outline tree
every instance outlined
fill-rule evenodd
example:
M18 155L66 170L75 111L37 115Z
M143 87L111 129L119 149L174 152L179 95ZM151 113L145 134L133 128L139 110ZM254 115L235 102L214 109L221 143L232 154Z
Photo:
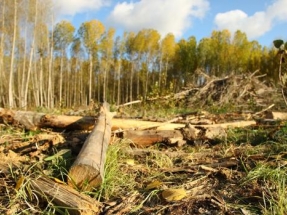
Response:
M102 36L105 31L105 27L104 26L100 21L96 20L90 20L92 21L85 22L81 25L78 32L81 38L89 56L89 93L88 98L89 102L91 102L92 96L92 83L93 65L93 61L96 56L97 58L97 52L99 48L99 43Z
M13 25L13 38L11 52L11 61L10 65L9 82L9 88L8 92L9 98L9 108L13 108L14 106L14 99L13 95L14 91L13 88L14 82L13 84L14 78L14 61L15 49L17 33L17 0L14 0L14 15L13 20L14 18Z
M0 40L0 79L2 80L0 84L0 96L0 105L1 106L3 107L5 103L5 99L3 95L6 95L5 94L5 87L4 83L7 81L5 81L4 64L4 48L5 30L5 17L6 1L4 0L0 2L0 7L1 5L2 10L0 10L1 14L1 18L0 33L1 33Z
M73 104L75 105L79 105L83 103L84 101L84 96L83 91L84 93L83 81L83 77L82 70L81 61L83 58L84 52L80 38L76 37L78 38L74 38L71 46L72 66L74 74L73 88L74 94L74 100Z
M159 45L160 35L156 30L150 29L144 29L140 31L139 31L134 40L134 47L137 53L137 58L139 69L141 66L142 74L141 78L143 85L143 93L142 95L145 100L147 96L148 87L149 83L149 73L153 70L155 61L156 61L156 54L158 53ZM137 98L139 95L139 87L140 77L138 73L137 88Z
M114 55L115 67L116 71L114 79L114 83L116 83L117 80L117 89L114 88L114 89L117 93L116 92L117 97L116 101L117 105L119 105L121 101L121 79L122 73L121 75L122 67L122 63L124 60L124 55L126 50L126 46L125 45L127 41L127 33L124 33L123 38L121 38L118 36L115 41L114 50Z
M168 68L172 58L173 58L175 54L176 44L174 35L170 33L171 34L167 34L162 40L160 46L160 53L159 72L159 83L160 93L162 90L160 89L165 88L166 88L167 78L167 74Z
M129 97L129 100L132 101L133 99L133 80L135 71L136 63L136 59L140 58L139 57L139 53L136 46L135 39L136 41L136 36L134 32L128 32L130 33L126 33L126 40L125 44L127 53L127 57L130 62L130 73L128 77L129 81L130 84L128 84L126 89L127 97ZM126 80L126 83L128 83L128 80Z
M230 70L237 72L241 72L246 71L248 62L250 58L251 52L251 44L248 40L246 34L238 30L239 31L236 31L233 37L232 44L232 51L229 57L230 61Z
M102 63L103 77L103 100L106 101L107 101L107 93L106 93L108 82L108 77L107 75L112 61L113 53L114 38L115 30L114 28L110 28L103 36L103 37L100 44L101 59Z
M197 53L197 45L196 38L192 36L192 37L188 38L188 40L182 39L178 42L176 49L175 56L175 67L178 71L179 78L178 76L177 78L179 81L179 86L186 86L189 82L194 81L192 77L195 71L198 66Z
M63 101L62 102L63 84L63 79L64 59L66 58L66 54L67 48L71 43L73 41L73 37L75 29L73 25L70 22L66 21L62 21L58 23L57 24L54 29L53 36L54 46L55 50L59 52L60 54L61 61L60 66L60 71L59 90L59 99L60 105Z

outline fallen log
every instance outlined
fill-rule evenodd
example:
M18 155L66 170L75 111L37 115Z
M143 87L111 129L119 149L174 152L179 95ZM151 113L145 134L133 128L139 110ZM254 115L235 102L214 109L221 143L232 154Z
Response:
M22 125L27 130L37 130L41 128L53 128L57 129L78 130L91 130L94 126L96 118L95 117L87 116L83 117L79 116L53 115L43 113L39 113L30 111L14 111L6 109L0 108L0 123L5 123L15 125Z
M179 139L180 141L183 137L180 131L178 130L171 130L161 131L153 130L137 131L131 130L128 130L124 131L123 137L130 140L138 147L147 147L153 144L157 143L161 143L163 142L171 144L176 144Z
M56 206L58 206L64 210L66 209L70 215L97 215L102 211L103 205L99 202L85 194L79 192L67 185L63 183L59 183L54 180L49 178L46 176L40 176L36 178L26 179L30 181L28 181L27 192L29 192L30 197L32 197L31 192L36 195L38 199L41 199L48 202L52 202ZM4 174L8 174L11 172L11 168L19 168L18 164L15 164L11 162L0 163L0 173Z
M114 113L109 112L109 105L105 102L101 109L101 111L98 120L94 128L84 143L80 152L72 166L69 172L68 184L72 186L76 187L81 190L90 191L94 188L100 185L104 177L104 166L106 155L107 148L110 141L111 135L111 121Z
M36 179L32 179L30 182L32 190L34 190L39 198L47 200L48 202L52 201L54 205L59 206L68 211L72 215L93 215L100 214L103 205L99 202L92 198L82 193L80 193L69 186L62 184L58 183L47 177L42 176Z
M77 116L55 115L46 114L27 111L11 111L6 109L0 108L0 123L5 123L15 125L21 124L28 130L36 130L42 128L49 128L71 130L91 130L94 128L96 117L87 116L85 117ZM139 120L127 119L118 119L112 118L112 130L122 129L123 130L127 129L144 130L150 129L165 130L172 130L181 128L186 126L185 124L177 123L171 123L171 121L165 122L152 122ZM224 128L229 127L239 127L251 125L255 123L254 121L238 121L236 122L223 123L219 125ZM287 113L273 112L274 118L278 119L287 120ZM210 125L201 125L207 127L217 127L219 124L214 124Z
M169 130L125 130L123 133L123 138L128 139L132 142L138 147L147 147L152 145L156 143L166 143L170 145L175 145L182 146L186 141L193 142L196 140L209 140L218 138L223 137L226 133L226 129L220 126L212 127L208 127L188 125L189 126L181 127L176 130L171 129ZM185 125L180 125L183 126Z

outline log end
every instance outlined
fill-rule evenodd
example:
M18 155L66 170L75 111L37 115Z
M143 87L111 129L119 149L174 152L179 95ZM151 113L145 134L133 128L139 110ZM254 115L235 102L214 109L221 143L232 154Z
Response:
M91 166L82 164L77 164L79 165L72 166L69 172L68 183L69 185L78 189L82 191L92 191L94 188L99 186L102 182L102 178L100 172L96 169Z

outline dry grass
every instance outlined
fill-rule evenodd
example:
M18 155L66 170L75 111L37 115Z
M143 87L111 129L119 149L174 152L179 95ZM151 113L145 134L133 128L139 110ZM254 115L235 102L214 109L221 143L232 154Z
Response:
M173 147L160 143L145 149L134 148L134 144L127 140L117 140L109 146L105 169L105 177L101 187L87 194L105 204L103 214L267 214L286 214L286 169L287 125L277 127L233 129L229 131L227 138L223 139L216 143L207 141L200 145L188 144L181 147ZM5 214L67 214L66 210L45 199L38 196L29 185L30 180L41 175L46 175L65 181L67 172L77 153L71 147L73 140L79 133L63 135L64 141L38 153L23 151L16 153L12 150L7 150L14 144L30 142L32 147L40 133L30 133L7 126L2 126L0 130L1 166L7 166L0 171L0 210ZM167 201L162 195L163 190L170 189L184 189L187 193L182 199L174 201ZM38 143L45 144L44 140L38 139ZM45 133L54 134L50 131L41 131Z

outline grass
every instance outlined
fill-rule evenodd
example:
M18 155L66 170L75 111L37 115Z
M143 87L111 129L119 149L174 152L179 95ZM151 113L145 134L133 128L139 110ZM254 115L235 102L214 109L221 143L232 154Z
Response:
M196 146L192 144L187 144L180 148L168 146L160 143L152 146L147 149L142 149L141 153L136 153L133 144L128 140L123 139L115 142L108 147L105 165L105 175L101 186L86 194L109 205L115 202L118 206L116 213L131 214L151 214L159 211L163 214L168 214L168 210L175 210L176 204L183 208L197 208L196 201L201 203L202 199L198 199L201 194L208 198L207 193L219 193L222 199L222 203L217 203L217 207L223 205L221 210L239 215L242 207L252 214L277 215L287 215L287 193L286 189L287 169L286 165L287 151L287 124L282 124L281 126L268 128L252 128L230 129L226 138L215 143L211 141L204 145ZM29 185L30 180L43 174L66 182L68 171L76 156L67 148L59 147L53 147L51 151L43 152L44 156L40 159L27 156L31 163L22 162L18 167L11 167L9 173L0 172L0 210L13 214L68 214L66 209L39 198ZM16 130L12 127L2 126L0 132L2 141L0 147L4 148L15 140L30 141L39 132L26 132L22 130ZM161 192L167 188L179 188L182 187L188 189L188 195L183 201L168 203L162 199ZM163 117L189 112L187 109L175 109L173 104L166 104L166 111L156 106L148 106L148 115L152 116L153 111L157 110L158 116ZM220 162L221 159L235 159L240 162L236 167L205 169L201 169L200 165L212 162ZM197 171L185 171L194 165L198 165ZM160 185L150 189L146 187L154 182ZM215 109L215 113L223 113L223 109ZM178 152L178 156L171 156ZM196 195L191 194L197 191ZM110 206L111 209L117 206Z
M256 168L249 172L247 176L244 180L244 183L249 183L255 181L260 181L263 191L262 196L264 203L262 206L262 210L263 214L268 215L283 215L287 214L287 192L286 188L287 176L287 168L279 166L275 168L262 163L261 165L256 166Z

